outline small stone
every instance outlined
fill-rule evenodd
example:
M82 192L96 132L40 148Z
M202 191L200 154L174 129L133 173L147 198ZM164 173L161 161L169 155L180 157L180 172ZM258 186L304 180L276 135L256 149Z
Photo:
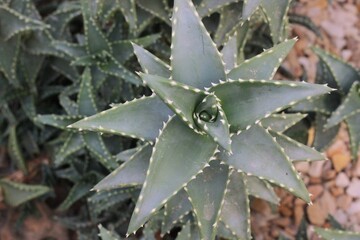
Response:
M335 170L337 171L335 172L339 172L347 167L351 161L351 157L350 154L339 153L335 153L337 154L333 155L331 159Z
M267 215L270 215L271 213L271 209L268 203L265 201L261 199L255 198L251 203L251 208L257 212Z
M290 224L290 218L277 218L279 219L275 219L274 222L276 225L283 227L289 226Z
M350 205L352 202L352 197L348 195L341 195L343 196L339 196L336 201L338 207L343 210L347 210Z
M359 199L360 195L360 181L359 179L355 179L349 184L349 188L348 186L346 193L347 191L347 194L353 197L358 197Z
M350 181L348 177L344 172L340 172L337 176L335 181L336 185L336 186L341 187L343 188L348 186L350 183Z
M347 212L351 215L355 214L360 212L360 200L358 200L356 201L351 203L349 209L348 207Z
M311 177L309 183L314 184L318 184L322 183L322 182L321 178L319 178Z
M347 223L348 219L347 220L347 215L343 210L339 209L335 212L334 217L339 223L343 225Z
M310 167L310 163L308 162L297 162L293 165L295 165L296 170L302 173L308 173Z
M328 170L330 171L326 171L323 175L323 178L326 180L330 180L335 178L336 176L336 171L332 170Z
M280 205L279 210L280 214L286 217L290 217L292 214L292 210L288 207L284 205Z
M309 194L310 192L311 194L311 199L312 201L316 199L322 194L324 189L323 188L320 184L316 184L318 185L312 185L308 187Z
M307 207L307 212L310 222L316 225L323 225L325 222L327 215L326 213L318 202L315 202L314 204Z
M334 214L337 208L335 198L331 195L329 191L325 190L323 194L319 200L319 202L321 205L323 209L327 216L330 212L330 214Z
M336 197L337 197L344 194L344 189L342 188L336 187L332 187L330 190L333 196Z
M299 226L300 223L304 215L304 210L302 205L295 205L294 211L295 225L298 226Z
M327 156L330 158L332 158L335 154L340 153L346 152L347 150L346 144L345 144L343 140L339 139L337 139L334 144L331 145L326 152Z
M312 177L318 178L321 177L322 173L323 166L325 162L326 161L318 161L311 163L311 164L309 172L309 175Z

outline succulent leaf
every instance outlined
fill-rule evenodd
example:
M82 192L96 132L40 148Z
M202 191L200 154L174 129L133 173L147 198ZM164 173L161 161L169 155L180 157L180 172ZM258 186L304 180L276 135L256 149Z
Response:
M243 2L239 1L240 2L229 4L231 5L226 6L221 10L220 15L220 20L218 28L215 34L214 39L217 45L223 45L224 42L228 40L228 39L233 33L237 31L240 38L244 38L241 40L245 40L249 27L249 21L243 21L241 12L242 12ZM238 41L240 46L246 41Z
M181 231L179 233L176 239L177 240L186 240L191 239L191 228L190 221L188 221L183 227Z
M360 112L360 86L359 82L354 82L348 94L339 107L333 112L331 116L327 121L326 126L325 124L325 129L330 128L338 124L343 120L346 119L351 116Z
M8 148L11 159L13 159L16 164L16 165L18 168L20 170L25 174L29 173L28 172L24 157L21 150L18 140L16 130L16 126L11 126L10 129L8 144Z
M164 21L166 23L170 25L171 25L170 19L163 0L154 0L150 2L151 1L145 0L136 0L136 2L138 5L138 6Z
M135 44L133 44L134 52L142 68L145 73L160 76L165 78L169 78L171 75L170 66L169 66L151 53L145 49Z
M96 156L99 160L107 169L111 171L117 168L118 165L113 157L105 146L105 142L104 144L102 137L97 133L91 132L86 132L81 135L86 146L88 150Z
M338 107L340 98L339 94L337 92L333 92L330 94L324 95L313 97L313 98L302 101L295 105L291 108L292 111L309 112L316 112L325 114L329 115L332 112Z
M316 233L320 236L326 240L330 240L334 239L339 240L356 240L360 239L360 233L350 232L338 230L325 229L316 227L315 230Z
M48 27L47 25L40 21L29 17L22 14L8 7L4 6L0 6L0 22L1 36L4 37L5 41L6 41L18 34L20 34L26 32L38 30L42 30Z
M206 95L206 93L202 90L167 79L154 75L142 74L141 76L144 82L154 91L156 95L160 97L168 106L175 113L191 128L196 129L196 124L193 118L193 113L197 106Z
M0 179L0 186L3 190L5 203L9 204L11 206L15 207L28 201L38 197L50 191L48 187L40 185L29 185L15 182L4 179Z
M287 40L277 45L250 59L246 60L241 64L231 70L228 74L228 78L236 80L241 79L271 80L274 76L278 68L282 62L288 54L294 45L297 40L291 39L293 40Z
M230 81L219 84L211 88L209 91L214 93L221 101L222 107L231 126L231 128L236 130L243 129L269 115L274 112L277 112L285 108L294 104L299 101L308 97L320 95L331 91L331 89L325 86L305 83L285 81L248 80L240 80L236 81L230 80Z
M227 41L223 48L221 52L225 66L225 70L228 71L229 71L234 68L237 64L238 55L237 54L238 50L237 41L237 35L234 35Z
M113 232L111 232L105 228L100 224L98 225L99 231L99 236L101 239L102 240L120 240L119 236Z
M248 193L245 179L243 174L231 169L228 182L225 193L224 203L222 207L220 217L221 221L225 224L226 228L230 230L234 236L240 239L251 239L250 234L250 221L249 223L250 215L250 209L249 204Z
M360 118L360 113L357 113L349 117L345 120L347 125L350 137L350 143L351 147L352 159L355 160L357 159L360 142L360 124L359 126Z
M202 102L197 105L193 114L193 119L196 125L203 131L209 134L213 139L216 142L222 147L228 151L231 151L230 126L224 113L221 107L220 101L215 95L211 94L203 98Z
M161 229L162 234L164 234L169 231L170 231L176 222L187 214L192 210L192 206L187 193L185 190L180 190L177 194L170 198L170 200L166 203L164 213L164 217Z
M17 77L16 72L18 61L20 46L20 36L15 37L17 38L8 41L4 41L4 39L0 37L0 55L2 56L0 59L0 71L4 73L5 77L8 79L9 83L13 85L18 87L19 83Z
M73 133L69 133L64 143L60 149L55 155L55 159L54 164L57 166L59 166L63 164L67 157L83 148L85 145L83 139L80 134Z
M261 120L260 122L263 127L267 129L268 128L276 132L283 132L285 131L306 117L306 114L294 113L296 114L273 114L268 117Z
M242 15L244 19L248 19L259 7L265 12L265 16L269 24L272 38L274 43L277 43L282 40L282 34L285 23L285 21L290 4L291 0L278 0L275 5L272 1L264 0L245 0Z
M326 160L326 157L314 149L298 142L283 134L275 132L276 131L270 131L270 134L274 137L276 141L283 149L286 155L293 161L313 161Z
M223 7L232 4L230 3L235 3L239 1L240 0L207 0L205 1L201 1L200 5L197 7L197 11L198 13L201 17L208 16L215 11Z
M314 125L315 130L315 134L314 139L313 146L321 151L328 147L335 138L337 135L340 128L340 124L331 128L327 129L324 127L328 118L328 116L320 113L317 113L315 117L315 127Z
M329 53L327 53L323 50L318 48L312 48L315 53L325 62L334 78L337 83L342 91L346 93L348 92L355 81L360 81L360 76L359 71L358 71L353 67L349 64L344 62L333 55Z
M66 115L59 115L51 114L48 114L44 115L38 115L36 119L36 121L42 124L43 124L55 127L61 129L66 130L68 125L69 125L85 117L86 116L74 115L76 116Z
M69 127L93 131L116 134L153 141L158 135L158 131L162 128L162 123L167 120L169 115L172 115L172 111L156 96L153 96L137 99L127 103L119 105L95 115L82 120L69 126Z
M185 188L186 192L189 194L189 198L196 216L201 235L201 239L207 240L211 240L215 239L216 234L217 222L219 221L220 213L224 200L227 181L229 173L228 166L224 164L220 164L220 161L216 160L210 162L210 166L204 168L202 173L198 174L195 179L190 182Z
M148 168L150 159L152 152L152 148L150 145L146 144L128 160L102 180L93 188L96 190L105 190L127 186L134 186L141 185L144 183L146 176L146 172Z
M213 156L217 147L215 143L206 135L199 135L189 128L177 117L172 117L167 123L161 133L158 140L155 144L152 156L150 160L150 164L146 178L132 217L130 223L128 231L130 233L134 232L143 224L147 221L150 216L164 204L196 175L199 171L203 169ZM162 172L162 174L157 173Z
M278 206L280 201L273 188L267 181L262 180L255 176L250 176L244 175L243 177L246 181L246 185L248 193L248 194L257 198L260 198L265 200Z
M220 54L217 49L210 36L206 30L193 4L190 0L175 0L174 5L174 11L172 19L173 36L172 37L172 59L171 63L172 71L172 79L181 83L194 87L202 89L205 87L210 87L212 83L217 83L221 80L225 80L226 78L224 68ZM189 44L189 39L191 39L191 44Z
M257 125L253 125L252 127L233 136L232 143L233 155L221 154L221 159L238 170L258 177L267 180L272 183L280 186L286 189L295 195L301 198L307 202L310 202L310 198L304 183L303 183L289 159L281 148L269 133L261 127ZM265 162L267 166L266 169L263 167ZM277 167L281 165L281 170Z
M78 99L78 107L79 113L80 115L89 116L97 113L98 112L95 99L92 83L92 79L90 69L86 68L83 73L81 78L81 82L79 90Z
M130 29L133 31L136 29L137 25L136 26L137 20L137 14L135 0L121 0L116 3L118 3L123 14L126 20L129 25Z

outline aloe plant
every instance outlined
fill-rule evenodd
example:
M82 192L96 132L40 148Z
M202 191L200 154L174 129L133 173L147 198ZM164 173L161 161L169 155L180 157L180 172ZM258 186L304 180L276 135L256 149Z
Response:
M334 239L343 240L356 240L360 239L360 234L358 233L353 232L349 231L335 230L331 229L315 228L315 232L321 237L325 240L330 240Z
M139 74L144 82L155 94L117 105L110 109L70 125L69 127L136 138L148 143L138 150L131 158L93 188L97 190L143 185L128 228L129 235L140 228L164 206L164 219L171 215L171 221L177 221L172 216L182 217L192 211L194 217L190 216L191 227L184 227L183 232L193 228L190 239L197 239L194 234L200 234L202 239L214 239L218 228L236 238L250 239L248 193L247 181L254 183L253 175L263 183L269 182L284 188L307 202L311 201L304 184L292 165L292 161L325 159L322 154L287 137L280 132L289 127L289 119L294 116L274 114L307 98L328 93L333 90L327 86L296 82L271 80L282 61L296 40L287 40L238 66L235 60L237 51L233 46L233 55L221 54L207 32L191 1L175 0L172 19L171 67L138 45L133 44L135 53L144 72ZM177 206L182 206L176 214Z
M319 149L323 149L327 147L336 136L340 127L340 122L345 122L350 136L352 159L356 160L360 142L360 138L358 124L360 117L360 96L359 92L360 70L345 62L337 57L318 48L313 48L314 52L318 55L320 59L317 68L316 83L326 84L338 90L326 96L320 96L303 101L293 107L295 111L316 112L315 123L315 133L314 146Z

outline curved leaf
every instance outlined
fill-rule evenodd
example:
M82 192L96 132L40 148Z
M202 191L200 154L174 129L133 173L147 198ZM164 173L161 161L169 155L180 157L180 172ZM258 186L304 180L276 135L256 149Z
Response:
M268 117L261 120L260 123L264 128L268 128L276 132L283 132L293 126L307 116L305 115L307 114L294 113L296 114L273 114Z
M205 87L210 87L212 83L216 83L226 78L222 61L221 56L197 13L193 4L190 0L175 0L174 5L174 12L172 18L172 60L171 64L172 70L172 77L174 80L187 85L202 89Z
M243 176L246 181L247 191L248 189L248 194L257 198L260 198L265 200L276 205L279 205L280 201L279 197L276 194L272 186L266 181L262 180L255 176L249 176L245 175Z
M152 156L150 160L150 166L141 192L130 222L128 232L131 233L137 230L140 226L146 222L148 218L189 182L200 170L204 168L214 154L216 149L216 143L205 135L200 135L196 133L188 127L177 117L173 117L165 126L160 135L158 140L155 144ZM163 174L158 174L160 172Z

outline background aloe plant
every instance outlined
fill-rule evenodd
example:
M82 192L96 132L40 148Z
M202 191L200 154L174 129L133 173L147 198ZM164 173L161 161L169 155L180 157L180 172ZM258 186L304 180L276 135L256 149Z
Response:
M192 2L175 0L173 9L172 26L171 67L138 45L133 44L135 53L144 72L139 74L146 85L151 88L154 94L117 105L110 109L70 125L69 127L137 138L146 143L131 158L94 187L98 191L123 187L142 186L128 229L128 233L134 232L142 226L154 215L163 215L163 232L167 231L180 218L190 215L178 238L191 235L191 239L214 239L216 235L225 235L231 238L250 238L248 194L260 193L259 188L266 189L270 199L275 199L267 182L284 188L306 201L310 202L309 194L293 166L292 161L325 159L320 153L285 136L281 132L302 117L290 115L276 115L275 113L295 104L303 99L328 93L332 90L326 86L295 82L271 80L282 61L295 42L294 40L288 40L237 66L237 56L222 55L213 42ZM237 53L237 45L230 42L224 46L224 53L231 47L233 53ZM262 168L267 163L267 169Z
M317 66L316 83L326 84L339 90L330 93L330 95L317 97L306 100L293 107L294 111L311 112L315 112L315 117L314 126L315 130L314 147L318 149L322 150L328 146L336 136L340 127L341 122L345 121L350 136L352 159L356 161L359 148L360 140L358 125L359 121L360 97L359 92L360 70L343 61L337 57L318 48L313 48L314 52L319 56L319 61Z

